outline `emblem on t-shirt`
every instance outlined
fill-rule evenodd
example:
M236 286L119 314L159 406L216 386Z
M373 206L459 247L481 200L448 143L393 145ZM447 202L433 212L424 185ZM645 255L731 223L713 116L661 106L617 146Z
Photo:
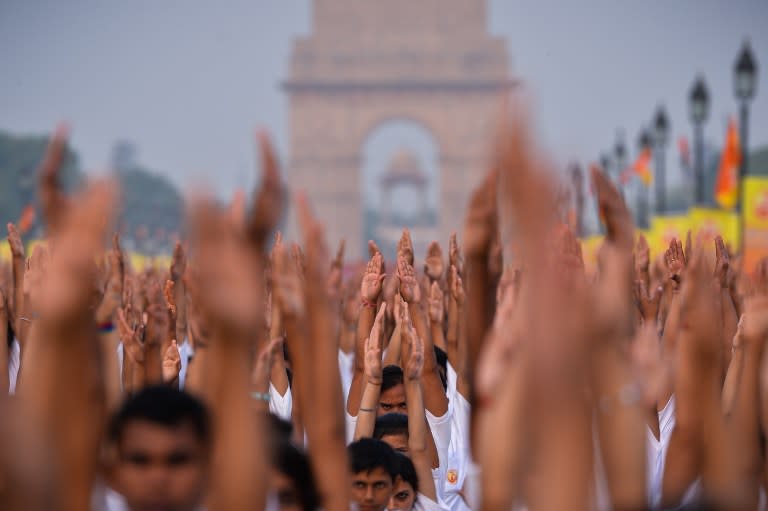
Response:
M451 484L455 484L458 480L458 474L457 470L453 469L449 469L447 473L447 481Z

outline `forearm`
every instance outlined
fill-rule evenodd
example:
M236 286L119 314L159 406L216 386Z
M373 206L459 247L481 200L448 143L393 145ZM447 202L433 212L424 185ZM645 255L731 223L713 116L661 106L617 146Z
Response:
M283 351L282 348L277 355L271 370L270 380L280 395L285 395L288 389L289 384ZM273 302L272 309L269 337L268 342L283 335L283 327L282 314L279 308Z
M610 346L600 347L593 356L592 384L595 397L598 401L598 412L596 416L601 452L610 494L614 509L642 509L646 503L646 469L645 428L644 411L638 398L625 402L625 396L637 386L631 375L630 363L617 347L619 342Z
M493 294L492 280L488 267L488 253L468 254L466 265L467 276L466 280L467 292L466 304L467 322L466 326L468 343L466 364L469 381L471 381L473 369L476 365L477 358L482 346L482 342L493 321L495 310L495 298Z
M733 338L737 331L738 319L728 288L721 288L720 296L722 320L722 337L723 359L723 367L728 368L730 364L732 354Z
M365 437L372 437L374 430L381 387L380 383L376 384L369 381L366 382L359 408L354 436L355 441Z
M402 344L401 337L401 329L400 324L396 324L391 336L385 356L381 366L385 367L391 365L396 365L402 367L401 356L401 348Z
M252 404L248 392L250 384L250 359L247 340L234 341L230 336L221 336L211 344L211 367L215 370L212 375L210 404L213 412L213 425L216 432L213 457L212 509L263 509L266 491L265 480L267 467L264 456L253 455L264 450L263 427L258 414L243 412L251 409Z
M0 316L0 395L8 394L10 385L8 368L9 362L9 352L7 340L8 330L8 322L7 317Z
M450 298L448 308L448 317L446 335L446 349L449 363L458 371L457 367L458 363L458 306L456 302L453 298Z
M107 410L111 412L117 409L122 399L122 387L119 361L117 355L117 351L120 341L117 330L110 331L99 334L99 340L101 347L101 358Z
M10 317L16 333L20 332L22 327L20 317L24 311L24 295L23 288L24 284L25 262L24 257L14 256L12 260L13 295L13 306L10 310ZM22 339L18 336L20 344Z
M428 448L428 439L431 435L426 420L420 380L406 380L405 388L408 411L408 421L409 437L408 442L412 460L417 473L421 493L434 501L438 501L433 478L431 458Z
M722 392L722 408L723 414L727 417L731 414L736 395L743 370L744 360L745 355L743 346L734 348L726 374Z
M446 343L444 338L443 327L442 322L437 322L430 320L430 329L431 337L433 345L447 352L447 348Z
M208 376L207 372L208 368L208 348L198 345L195 348L194 354L187 367L187 371L185 381L184 390L198 397L205 397L207 390Z
M350 415L355 416L358 414L358 405L362 396L364 377L363 379L365 343L370 333L375 317L376 309L368 306L362 306L360 310L358 318L355 347L355 351L354 370L347 401L347 410Z
M761 343L752 343L743 348L743 369L741 373L730 414L727 419L727 425L729 432L729 438L733 440L733 446L737 451L735 458L740 462L736 469L743 480L754 479L758 475L761 464L760 443L761 434L759 412L760 408L759 389L759 376L762 357Z
M162 343L156 341L146 343L145 353L144 370L147 385L162 383Z

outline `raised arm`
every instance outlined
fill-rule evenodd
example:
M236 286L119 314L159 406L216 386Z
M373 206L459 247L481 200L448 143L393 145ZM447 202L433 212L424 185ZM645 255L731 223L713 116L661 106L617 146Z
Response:
M424 344L418 336L411 325L407 325L404 336L407 341L405 350L408 355L404 371L404 378L407 407L408 411L409 449L412 461L416 470L419 483L419 491L433 501L437 502L437 495L432 473L432 458L429 448L429 438L431 434L426 419L420 379L422 374L424 358Z
M7 297L7 302L14 306L9 311L14 330L17 334L20 344L25 336L20 334L23 328L25 332L28 330L28 322L19 319L24 312L24 293L25 255L24 246L20 236L14 224L10 223L7 225L8 233L8 241L11 251L12 259L11 263L12 267L13 287Z
M386 304L382 303L377 314L369 337L366 341L365 348L364 371L366 380L362 398L358 410L358 418L355 429L354 441L364 437L371 437L374 430L382 382L382 366L381 351L383 331L383 326Z
M398 262L398 276L400 280L400 295L407 304L412 321L418 335L424 342L424 366L422 380L425 406L428 411L439 418L448 411L448 400L439 375L437 365L435 353L428 332L423 310L420 305L421 299L421 293L419 285L415 277L413 268L407 261L405 257L399 257Z
M322 227L311 214L305 198L298 200L299 217L304 237L304 244L307 250L306 306L311 341L309 348L312 362L310 392L305 398L310 400L308 409L311 415L307 418L309 442L312 447L311 460L322 501L322 507L329 511L348 511L350 499L350 488L346 447L341 383L338 368L338 348L334 333L333 309L329 303L326 286L329 260Z
M364 370L365 342L369 335L374 321L377 301L382 290L382 285L385 275L383 271L383 257L380 252L376 252L370 259L361 283L361 298L362 306L359 312L356 338L354 371L347 402L347 412L353 416L357 415L359 405L363 388Z

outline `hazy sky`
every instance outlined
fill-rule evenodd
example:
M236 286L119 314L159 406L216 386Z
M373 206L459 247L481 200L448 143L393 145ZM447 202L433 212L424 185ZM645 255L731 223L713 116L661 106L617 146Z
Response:
M287 74L287 61L293 37L310 32L310 0L229 0L216 2L195 0L0 0L0 128L18 133L44 133L61 118L73 124L73 143L89 171L106 167L114 140L122 138L136 142L141 163L168 174L178 184L203 175L214 175L219 194L253 182L252 128L260 124L272 130L283 156L286 151L286 98L277 85ZM658 103L668 107L674 137L690 133L686 98L696 72L705 74L713 102L706 137L720 144L727 114L736 112L732 81L732 64L743 39L750 37L762 76L753 106L752 145L768 144L768 1L654 0L643 2L607 0L595 1L489 0L489 31L507 39L513 75L522 80L535 99L535 111L543 143L558 161L591 160L613 145L617 128L624 128L633 155L639 127L649 122Z

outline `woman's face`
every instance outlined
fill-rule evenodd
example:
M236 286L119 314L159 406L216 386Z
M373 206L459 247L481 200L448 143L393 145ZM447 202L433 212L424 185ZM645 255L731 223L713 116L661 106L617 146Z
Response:
M397 477L393 493L389 501L387 508L390 511L398 510L399 511L410 511L413 507L415 501L416 495L411 485L400 477Z

